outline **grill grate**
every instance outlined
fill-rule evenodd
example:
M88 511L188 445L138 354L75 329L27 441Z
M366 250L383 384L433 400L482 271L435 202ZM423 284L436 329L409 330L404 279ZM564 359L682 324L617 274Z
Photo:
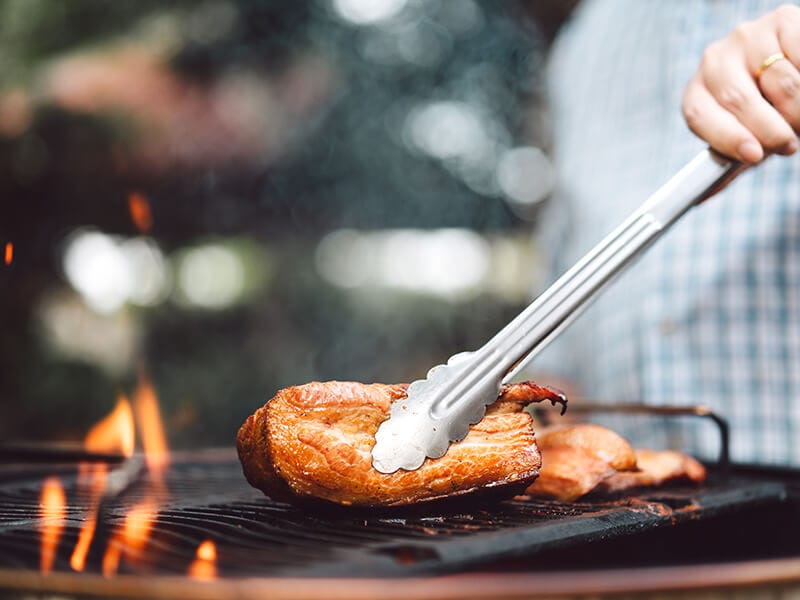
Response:
M220 576L270 575L291 576L390 576L452 571L474 564L522 555L531 556L555 549L625 535L761 505L784 502L787 487L781 482L713 476L703 488L673 488L608 502L561 503L518 499L475 506L439 505L411 511L373 512L361 510L299 507L273 501L247 485L235 459L189 462L174 464L166 476L167 489L155 493L145 474L116 499L105 502L86 570L99 573L102 553L132 506L153 497L160 507L144 547L128 546L119 571L138 574L185 574L199 544L210 538L217 546ZM0 483L0 567L35 570L39 567L40 543L39 497L41 480ZM70 573L69 558L89 511L90 498L78 490L75 475L62 477L68 503L65 525L53 569Z

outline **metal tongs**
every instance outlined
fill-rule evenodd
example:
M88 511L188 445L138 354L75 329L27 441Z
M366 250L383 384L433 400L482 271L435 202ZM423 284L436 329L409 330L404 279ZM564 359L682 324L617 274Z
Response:
M510 381L528 362L572 321L596 294L692 207L720 190L744 169L744 165L705 149L650 197L626 220L553 284L479 350L454 355L443 365L434 366L424 379L415 381L408 386L407 397L393 402L389 417L378 429L372 455L373 467L383 473L393 473L399 469L414 470L420 467L426 458L438 458L445 454L450 443L465 438L470 425L482 419L487 406L497 400L501 384Z

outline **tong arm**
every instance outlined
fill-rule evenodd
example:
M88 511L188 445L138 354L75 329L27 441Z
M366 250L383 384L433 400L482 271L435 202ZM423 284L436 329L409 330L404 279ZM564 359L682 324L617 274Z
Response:
M505 357L506 374L503 381L507 382L516 374L567 325L585 309L600 290L657 239L689 209L720 189L743 169L743 165L723 157L711 150L704 150L691 161L593 249L562 276L493 338L486 347L496 345Z

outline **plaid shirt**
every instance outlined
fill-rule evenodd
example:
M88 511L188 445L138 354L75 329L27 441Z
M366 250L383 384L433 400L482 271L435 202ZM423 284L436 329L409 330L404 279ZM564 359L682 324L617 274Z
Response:
M775 157L741 175L726 191L691 211L603 294L563 335L537 357L531 368L573 378L588 397L606 401L641 401L651 404L705 404L729 419L734 461L800 465L800 157ZM705 145L688 131L680 111L682 91L699 63L703 49L742 22L770 11L779 1L733 0L601 0L583 3L555 45L550 65L551 99L560 189L545 213L539 238L551 262L553 278L568 268ZM720 446L711 429L683 418L651 427L621 416L610 423L641 446L673 446L712 459Z

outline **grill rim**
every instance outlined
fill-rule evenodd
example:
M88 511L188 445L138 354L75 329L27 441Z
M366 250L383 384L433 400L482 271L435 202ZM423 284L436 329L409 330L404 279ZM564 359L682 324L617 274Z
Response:
M434 597L438 600L492 598L515 599L589 595L704 591L785 586L800 589L800 557L764 560L624 569L583 570L512 574L484 572L439 576L392 578L363 578L341 577L317 578L285 577L232 577L206 582L177 576L151 576L121 575L111 578L93 574L53 573L46 575L30 570L0 569L0 590L72 594L76 596L209 600L227 598L289 600L324 597L333 600L353 599L412 600Z

